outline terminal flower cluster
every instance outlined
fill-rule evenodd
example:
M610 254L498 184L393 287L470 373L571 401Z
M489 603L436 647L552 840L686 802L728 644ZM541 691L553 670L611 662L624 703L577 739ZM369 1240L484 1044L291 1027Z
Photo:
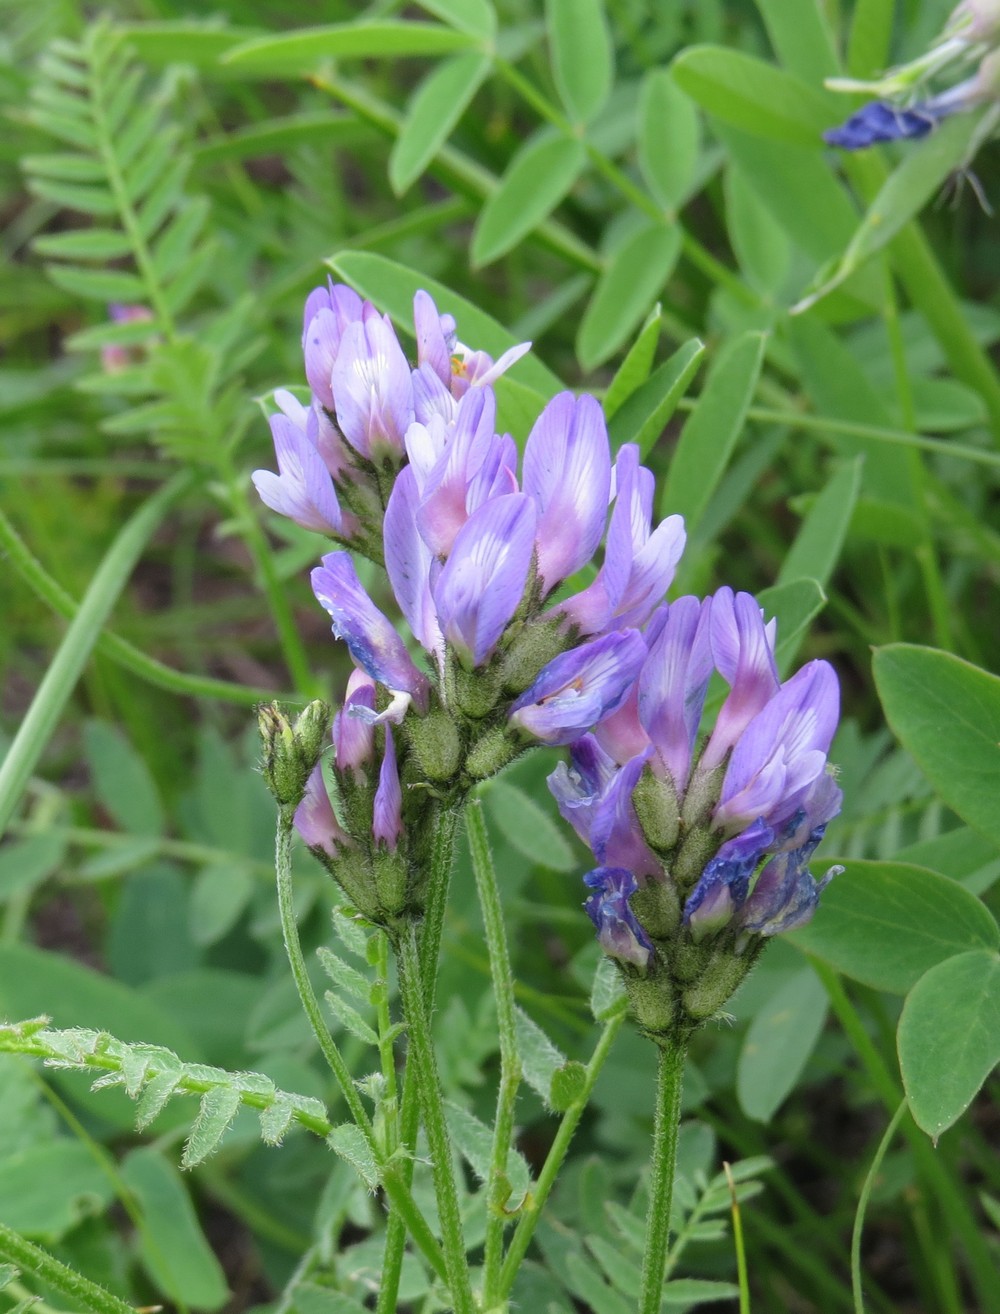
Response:
M621 964L637 1015L652 1036L701 1022L721 1007L768 937L807 921L821 891L807 865L841 799L826 758L838 718L837 679L827 662L812 662L782 684L774 659L775 628L751 596L722 589L708 599L664 600L686 540L681 516L653 524L654 478L628 442L613 455L601 407L594 397L561 392L544 405L519 455L515 440L498 429L494 381L529 348L522 344L494 360L457 344L454 324L423 291L414 300L417 365L409 365L391 323L349 288L331 284L308 297L303 338L309 402L279 392L272 426L279 472L257 471L254 482L268 506L337 542L312 573L313 591L355 664L344 703L332 721L332 752L320 753L318 712L308 716L309 752L299 749L300 734L277 717L291 769L266 771L303 838L365 916L383 925L421 913L434 831L441 809L457 808L472 787L536 743L570 746L570 759L549 778L561 812L596 855L586 906L604 950ZM700 730L713 671L730 689L707 735ZM387 580L373 596L359 574L352 550L383 566Z
M830 78L826 84L834 90L866 92L876 97L836 128L824 134L825 142L845 150L857 150L888 141L924 137L945 118L986 106L991 107L976 135L970 156L997 123L1000 76L1000 0L963 0L951 15L940 36L930 49L908 64L896 68L872 82ZM961 79L940 90L930 92L929 85L943 74L957 72Z

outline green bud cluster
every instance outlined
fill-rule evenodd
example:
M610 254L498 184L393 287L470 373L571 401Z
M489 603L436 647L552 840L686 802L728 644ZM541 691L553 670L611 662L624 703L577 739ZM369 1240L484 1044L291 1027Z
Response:
M308 705L292 723L276 703L258 706L258 724L263 746L262 775L280 807L294 810L302 800L308 779L320 756L329 730L332 709L325 703L318 699Z

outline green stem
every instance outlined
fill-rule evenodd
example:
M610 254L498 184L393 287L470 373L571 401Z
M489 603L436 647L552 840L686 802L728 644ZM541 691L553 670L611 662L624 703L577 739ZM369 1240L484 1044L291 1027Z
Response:
M384 1094L380 1102L385 1123L384 1138L385 1154L390 1157L398 1145L399 1125L396 1068L393 1041L390 1035L392 1026L389 1002L388 978L389 944L387 935L380 931L376 937L376 969L379 991L376 1007L380 1057L384 1084Z
M675 1172L683 1073L686 1054L686 1043L676 1038L659 1049L651 1182L638 1314L658 1314L661 1306L668 1251L672 1197Z
M977 1291L980 1308L987 1314L1000 1314L1000 1289L996 1282L995 1262L963 1195L923 1133L913 1122L903 1123L903 1131L911 1147L921 1176L935 1194L949 1222L949 1227L963 1247L969 1266L970 1276ZM836 972L819 960L809 956L809 960L825 988L833 1010L859 1057L871 1083L889 1112L894 1114L904 1093L879 1054Z
M522 1212L507 1250L500 1277L500 1300L508 1297L529 1246L545 1205L567 1153L574 1134L616 1038L625 1020L626 1008L623 1000L618 1011L605 1021L604 1028L586 1070L586 1079L580 1095L564 1114L533 1191Z
M280 696L270 691L179 671L147 655L114 633L105 630L99 637L95 650L151 684L177 694L213 698L248 706ZM54 612L71 621L77 616L80 605L46 571L24 542L4 513L0 510L0 546L9 562L28 585Z
M50 1286L96 1314L137 1314L132 1306L62 1263L0 1221L0 1257L13 1264L24 1273L30 1273L46 1285Z
M852 1289L856 1314L865 1314L860 1264L861 1240L868 1202L884 1157L900 1123L907 1110L907 1103L905 1098L900 1104L889 1124L876 1152L859 1197L852 1234L851 1249L851 1263Z
M501 1066L496 1115L487 1187L487 1206L483 1282L483 1306L488 1310L500 1302L500 1276L503 1257L503 1238L507 1217L505 1210L511 1187L507 1172L507 1162L513 1136L516 1099L522 1076L522 1068L517 1046L514 986L499 890L481 803L477 798L469 806L466 822L470 851L484 925L496 1002Z
M276 846L276 868L279 913L286 952L302 1006L321 1050L336 1080L350 1112L380 1170L383 1186L394 1208L403 1216L416 1244L421 1248L437 1274L445 1280L447 1272L445 1257L413 1200L406 1183L386 1163L377 1141L372 1124L345 1062L329 1031L307 972L295 917L291 868L292 809L279 809Z
M421 968L428 1013L433 1012L438 962L454 856L454 847L459 811L456 806L439 810L433 830L433 846L429 861L428 894L420 940ZM376 1314L395 1314L407 1237L406 1225L401 1215L392 1210L388 1218L382 1264L382 1276ZM400 1107L399 1140L403 1153L399 1168L400 1177L408 1189L412 1181L415 1148L419 1122L419 1102L415 1064L406 1063Z
M126 584L141 553L171 506L193 485L195 477L190 471L175 476L138 509L118 534L93 577L76 614L41 683L0 770L0 834L5 830L39 759L89 659L105 623Z
M448 1283L456 1314L473 1314L475 1303L472 1295L453 1159L434 1051L415 924L411 920L399 935L396 947L401 998L408 1038L407 1066L413 1065L430 1155Z

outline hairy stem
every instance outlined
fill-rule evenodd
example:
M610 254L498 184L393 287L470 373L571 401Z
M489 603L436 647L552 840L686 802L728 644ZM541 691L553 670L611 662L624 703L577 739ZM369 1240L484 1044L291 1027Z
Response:
M675 1172L683 1072L687 1045L679 1039L662 1047L659 1053L652 1167L646 1238L643 1258L639 1314L657 1314L661 1306L668 1251L672 1197Z
M419 1094L422 1117L428 1141L448 1281L456 1314L473 1314L475 1304L472 1294L453 1158L432 1039L415 923L409 922L400 934L396 947L401 997L408 1037L407 1067L413 1066Z

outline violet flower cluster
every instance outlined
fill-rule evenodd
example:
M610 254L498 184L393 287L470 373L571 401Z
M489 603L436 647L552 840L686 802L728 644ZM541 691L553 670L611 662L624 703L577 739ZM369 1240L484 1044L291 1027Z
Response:
M313 589L357 667L345 706L334 723L337 811L317 767L296 818L301 832L365 912L377 918L421 906L420 835L437 805L454 806L475 782L496 772L532 743L570 744L622 706L647 654L641 630L664 597L685 542L680 516L652 526L653 478L629 443L612 458L603 412L594 397L559 393L543 408L526 441L521 462L512 436L498 433L494 382L531 344L513 348L497 361L457 344L453 319L441 315L425 291L414 298L417 367L410 368L390 322L346 286L315 290L307 301L303 339L310 403L279 391L280 413L271 420L279 471L253 475L261 498L275 510L385 565L392 597L412 637L409 643L363 585L349 550L330 551L312 575ZM379 891L362 898L355 869L394 864L394 899ZM603 560L581 589L561 586L591 564L603 541Z
M685 596L658 609L645 629L647 655L623 707L571 747L571 766L560 765L548 780L561 811L601 864L584 878L592 893L586 905L604 950L622 964L635 1009L649 1032L662 1035L677 1026L693 1026L715 1014L748 970L767 938L806 923L835 867L817 883L807 864L842 800L826 760L839 715L839 685L830 664L814 660L782 684L774 658L775 630L751 595L724 588L705 600ZM699 739L709 682L715 671L729 688L710 730Z
M333 285L308 297L303 337L309 404L281 392L272 423L279 473L257 471L254 482L267 505L341 543L312 573L313 592L354 661L345 701L332 723L331 792L316 750L297 800L294 824L363 914L382 925L422 912L434 832L442 809L456 809L470 789L534 744L569 745L571 762L549 777L559 808L597 857L586 906L603 947L622 967L639 1021L655 1037L714 1015L744 975L767 938L807 921L821 891L807 864L841 798L826 759L838 717L837 679L827 662L812 662L783 684L777 676L773 631L752 596L722 589L709 599L664 600L686 540L679 515L652 526L653 480L632 443L612 454L601 407L593 397L562 392L544 406L526 441L522 460L512 436L498 433L494 382L528 347L516 347L496 361L457 344L454 324L423 291L414 300L417 366L410 368L390 322L346 287ZM409 632L408 639L369 594L347 547L384 566L389 593ZM712 672L730 688L707 735L699 737Z
M951 15L939 39L924 54L871 83L839 78L828 80L827 86L836 90L870 92L877 97L848 118L846 122L824 134L824 141L843 150L858 150L889 141L925 137L945 118L996 103L1000 94L1000 55L996 48L1000 40L1000 0L963 0ZM930 95L926 89L927 83L949 69L967 70L975 66L975 71L953 85ZM991 131L996 116L990 116L985 132Z

